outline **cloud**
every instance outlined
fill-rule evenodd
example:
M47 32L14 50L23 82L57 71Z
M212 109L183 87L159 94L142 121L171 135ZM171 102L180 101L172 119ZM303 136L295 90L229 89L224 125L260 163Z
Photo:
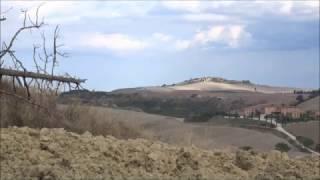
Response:
M229 21L230 19L231 18L225 15L210 13L191 13L193 14L188 14L182 15L182 19L190 21L198 22L201 21Z
M157 33L153 33L152 36L154 39L164 42L168 42L172 40L174 38L170 35L169 35L161 33L155 32Z
M283 4L282 5L281 9L280 7L280 12L286 14L291 14L293 6L293 2L291 1L284 1L279 3Z
M148 43L142 40L137 39L130 37L127 35L118 33L108 34L94 33L96 34L91 35L87 35L87 37L83 39L81 44L89 47L103 49L107 49L117 53L125 52L123 53L130 52L139 51L144 49L148 47Z
M242 25L219 25L215 26L212 26L206 30L201 30L196 33L191 40L177 40L175 45L178 50L188 49L188 48L200 46L205 46L220 45L224 45L231 48L237 48L244 44L251 38L251 34L250 33L245 31L245 27Z
M188 48L191 47L191 41L187 40L176 40L174 45L177 50L183 50Z
M181 39L174 37L174 36L159 32L152 33L152 34L142 39L135 38L125 34L115 33L108 34L96 33L91 34L86 36L82 39L80 45L88 47L98 49L106 49L116 53L124 53L141 51L147 48L150 50L152 49L157 51L166 49L170 51L175 50L179 51L192 48L199 48L210 46L221 46L221 45L232 48L237 48L244 44L246 40L250 39L251 37L250 33L246 32L244 25L216 25L203 30L198 31L189 39Z
M163 1L162 4L165 7L169 9L181 11L197 12L201 11L201 2L199 1L183 1L185 2L177 1Z
M166 1L162 3L162 6L170 10L176 11L184 16L183 13L188 12L193 14L187 16L184 20L215 20L228 16L233 15L239 18L252 17L261 17L270 15L281 16L287 16L292 17L292 21L293 20L302 15L304 19L309 18L319 17L319 1L296 1L292 0L272 1L259 1L248 2L248 3L236 1L189 1L182 3L178 1Z
M14 7L20 9L28 9L32 18L35 13L38 6L42 4L40 11L40 16L45 17L47 22L52 23L68 23L78 21L84 18L116 18L135 17L144 16L155 6L156 2L117 2L113 1L101 2L97 1L93 2L84 1L80 2L74 1L12 1L4 3L4 7Z

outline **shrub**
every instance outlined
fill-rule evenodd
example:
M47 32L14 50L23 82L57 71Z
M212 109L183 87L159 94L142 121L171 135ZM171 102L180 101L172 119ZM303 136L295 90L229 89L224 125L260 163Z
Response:
M189 97L194 98L198 96L198 94L193 94Z
M292 148L288 147L290 146L285 143L278 143L275 145L275 149L282 152L287 152Z
M315 150L318 152L320 152L320 144L319 143L315 146Z
M298 141L302 143L303 145L307 147L311 147L314 143L315 142L311 139L307 137L302 136L298 136L296 137Z
M249 146L243 146L239 148L246 151L248 151L253 150L253 147Z
M303 94L302 96L301 94L297 96L296 99L298 102L298 103L302 103L304 100Z
M188 116L185 118L185 122L206 122L210 120L213 116L213 114L209 113L202 113L198 114L192 114Z

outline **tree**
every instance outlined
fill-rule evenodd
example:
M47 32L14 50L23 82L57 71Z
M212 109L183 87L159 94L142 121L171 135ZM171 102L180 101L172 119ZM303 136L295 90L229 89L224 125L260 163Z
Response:
M243 146L239 148L243 150L245 151L248 151L253 150L253 147L249 146Z
M296 100L299 102L297 103L302 103L304 100L304 98L302 94L299 94L296 98Z
M315 150L318 152L320 152L320 143L319 143L315 146Z
M3 76L11 77L14 92L16 84L17 84L26 89L28 100L31 96L30 91L30 87L33 85L35 90L39 90L41 94L44 91L57 93L61 85L65 89L64 85L68 85L70 90L72 88L71 84L75 84L77 89L79 89L81 83L86 81L82 79L73 78L68 75L60 76L56 76L54 71L58 64L59 57L67 57L66 53L60 51L60 49L63 45L58 43L59 35L59 25L56 26L54 32L52 40L52 47L51 52L47 47L47 39L44 32L41 33L42 43L41 45L37 44L33 44L33 62L36 69L34 70L27 69L24 65L22 58L19 58L14 48L15 43L21 33L27 31L34 32L32 31L38 32L45 25L44 20L39 18L39 13L41 6L38 6L33 19L31 17L27 10L22 10L23 16L23 21L21 27L16 30L8 42L3 41L0 51L0 84ZM0 22L8 20L5 17L1 17ZM1 91L1 93L10 94L7 92Z
M296 137L298 141L302 143L303 145L307 147L312 147L310 146L314 145L314 141L311 139L307 137L302 136L298 136Z
M285 143L278 143L275 145L275 149L282 152L288 152L291 148Z

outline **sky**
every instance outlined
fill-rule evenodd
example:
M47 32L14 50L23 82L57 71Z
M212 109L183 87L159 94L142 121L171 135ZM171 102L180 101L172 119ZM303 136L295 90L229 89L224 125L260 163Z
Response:
M41 33L45 33L50 47L55 26L59 24L60 30L59 42L64 45L61 50L68 53L69 58L59 58L59 66L56 70L57 75L66 73L82 78L88 79L84 87L93 90L109 91L120 88L124 88L170 84L197 77L211 76L237 80L248 80L260 84L308 88L319 88L319 1L181 1L44 1L7 1L1 1L1 14L8 19L1 23L1 42L7 42L23 21L21 10L27 9L29 14L32 19L38 6L41 5L39 16L44 19L46 26L40 30L28 31L21 34L13 46L17 55L31 71L35 68L32 60L33 44L41 45ZM6 66L10 66L8 57L5 57Z

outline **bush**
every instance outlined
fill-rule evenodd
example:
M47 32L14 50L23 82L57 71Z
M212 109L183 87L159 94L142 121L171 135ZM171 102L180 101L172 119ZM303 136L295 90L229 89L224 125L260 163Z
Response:
M248 151L253 150L253 147L249 146L243 146L239 148L242 150Z
M292 148L288 147L290 146L285 143L278 143L275 145L275 149L282 152L287 152Z
M320 144L318 144L315 146L315 150L318 152L320 152Z
M297 96L296 99L298 102L298 103L302 103L304 100L303 94L302 96L301 94Z
M302 136L298 136L296 137L298 141L302 143L304 146L308 147L312 147L313 144L314 146L314 141L311 139L307 137Z
M190 115L185 118L185 122L206 122L210 120L213 116L213 114L209 113L202 113L198 114L194 114L196 115L192 114Z

